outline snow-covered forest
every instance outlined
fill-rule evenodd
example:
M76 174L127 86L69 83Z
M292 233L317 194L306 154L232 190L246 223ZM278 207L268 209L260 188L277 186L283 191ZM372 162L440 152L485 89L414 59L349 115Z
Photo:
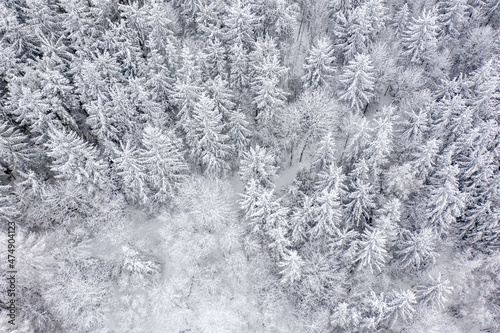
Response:
M410 332L415 333L500 332L500 0L0 0L0 244L2 276L0 283L0 332L168 332ZM15 302L15 321L7 315Z

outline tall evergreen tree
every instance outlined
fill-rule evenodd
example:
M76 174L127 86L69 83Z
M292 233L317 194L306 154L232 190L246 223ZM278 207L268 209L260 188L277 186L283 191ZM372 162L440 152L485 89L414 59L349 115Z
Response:
M335 70L334 64L335 60L334 52L332 44L327 39L323 38L318 40L311 48L308 56L305 60L304 68L306 72L303 77L304 86L314 88L328 84Z
M202 171L212 176L217 176L225 174L229 169L228 159L229 159L231 147L228 141L229 137L224 132L224 125L222 122L222 115L215 107L214 100L203 94L195 105L193 111L193 119L188 123L187 134L187 143L191 149L191 155L195 162L202 166Z
M366 228L363 234L363 238L360 243L360 248L355 262L359 263L359 269L368 268L372 273L375 271L381 272L387 260L388 254L386 247L387 240L382 230L376 229L372 229Z
M438 27L436 22L437 18L434 12L424 10L418 18L414 18L405 31L403 37L403 46L405 50L405 54L411 59L411 62L420 63L428 60L435 55L435 53L437 46L437 33Z
M179 185L184 179L188 170L187 166L181 153L178 147L179 143L172 132L165 134L161 129L151 126L147 126L144 130L142 137L142 146L139 152L140 159L144 166L147 177L147 181L153 192L152 201L161 203L169 201L173 196Z
M278 168L275 165L276 163L274 155L258 145L254 147L251 147L249 151L244 154L240 167L240 176L243 182L247 183L251 179L255 180L260 186L267 187L273 187L273 180Z
M87 185L94 184L97 188L105 184L106 164L99 158L99 154L96 148L91 146L73 132L52 128L49 133L49 140L45 145L47 148L47 155L52 159L51 170L56 173L56 177L68 180L73 181L77 184Z
M339 78L343 86L343 89L340 95L340 99L349 103L356 113L360 113L367 105L374 96L373 92L374 88L375 80L373 73L374 68L371 63L371 59L368 55L358 54L349 62L344 71Z
M324 190L318 194L315 200L316 204L313 208L312 218L315 223L308 231L311 239L327 239L335 236L338 229L342 227L343 223L342 218L342 211L340 205L340 200L339 195L334 188L329 190Z

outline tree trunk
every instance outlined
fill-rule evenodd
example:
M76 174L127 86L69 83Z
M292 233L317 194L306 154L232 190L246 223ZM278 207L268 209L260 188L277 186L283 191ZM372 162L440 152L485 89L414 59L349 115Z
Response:
M299 163L302 162L303 155L305 150L307 146L309 137L308 137L305 142L300 155L299 162Z

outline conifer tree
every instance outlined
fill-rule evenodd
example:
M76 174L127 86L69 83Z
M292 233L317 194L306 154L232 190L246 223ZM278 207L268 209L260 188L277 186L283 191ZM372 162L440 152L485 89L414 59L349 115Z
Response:
M334 138L331 132L328 132L322 139L319 144L317 151L316 151L314 160L312 165L316 167L320 170L326 170L329 166L335 162L335 158L337 150Z
M428 198L426 214L430 225L434 226L440 234L448 233L451 227L455 222L457 217L461 216L464 205L464 196L458 188L457 177L459 171L457 165L450 165L450 157L448 151L440 162L437 170L432 179L433 185Z
M6 122L0 124L0 166L3 172L10 175L13 171L16 174L25 170L30 161L33 156L33 150L29 147L28 138Z
M117 173L123 183L125 196L133 201L137 201L145 203L147 202L149 192L146 184L148 176L145 172L146 170L138 149L131 144L129 140L124 144L120 141L120 147L114 149L115 155L113 159Z
M429 128L429 116L426 107L421 109L406 111L403 119L400 123L402 127L401 134L400 136L403 141L404 145L408 147L416 147L420 145L423 138L426 132Z
M332 163L318 173L318 179L316 183L316 191L325 191L335 190L339 195L341 203L345 202L348 196L347 177L343 172L343 168Z
M401 37L405 30L407 26L410 19L410 15L407 2L406 4L405 2L402 7L396 12L391 25L394 30L396 34L396 36Z
M371 215L371 210L375 208L375 196L372 185L367 180L357 179L352 184L352 189L348 196L349 201L346 205L346 215L350 225L354 227L363 228L367 223Z
M224 121L227 122L229 118L231 113L234 111L235 105L233 101L233 92L229 89L228 82L220 77L222 76L216 76L213 80L209 80L206 84L209 95L213 100L215 104L215 107L222 116Z
M440 140L434 138L428 140L419 150L413 154L415 158L412 162L414 168L417 172L417 177L424 180L431 174L433 169L436 164L436 161L441 144Z
M207 77L212 78L219 76L219 78L227 78L227 58L226 49L220 41L218 38L213 40L209 39L203 51L202 58L202 65L204 72L208 74Z
M356 160L364 156L364 153L367 148L368 147L372 137L372 129L369 123L366 118L356 114L348 118L347 130L347 134L346 141L344 145L344 150L341 156L341 163L345 157L345 161L351 162Z
M318 40L311 48L308 56L305 60L304 68L306 72L303 77L304 86L315 88L328 84L335 70L333 63L335 62L334 50L332 44L327 39L323 38Z
M230 154L229 138L224 132L224 125L222 122L222 116L216 108L213 100L204 94L202 94L199 100L195 105L193 111L193 119L188 123L187 134L187 142L191 149L191 156L197 164L201 165L204 172L212 176L217 176L225 174L229 169L228 161Z
M340 42L338 47L342 50L342 54L344 59L344 63L347 63L355 58L356 54L361 54L367 52L369 41L370 25L367 19L365 11L358 7L347 15L342 14L338 14L337 18L339 22L339 27L341 28L337 33Z
M436 15L431 11L427 11L424 9L420 16L412 20L405 31L403 37L403 46L405 50L405 54L411 59L411 62L417 63L421 63L430 59L430 57L434 56L437 46L437 30L438 28L436 23L437 19Z
M228 55L231 66L230 67L230 75L229 80L231 88L236 89L242 89L249 86L250 78L248 65L249 61L248 58L248 54L244 48L242 43L235 43L230 46Z
M178 44L174 29L174 23L171 18L172 12L173 10L168 3L153 2L145 5L147 12L145 16L145 23L147 31L147 46L150 52L155 52L163 57L167 66L172 67L172 58L176 55Z
M434 263L436 257L437 233L431 228L425 228L414 232L407 232L403 234L403 239L399 247L398 253L401 266L405 268L418 270L428 266L430 264Z
M417 300L414 292L408 289L409 290L394 291L392 294L392 298L389 302L387 306L387 311L385 317L389 322L392 328L397 321L401 321L404 323L413 318L416 313L415 305L417 304Z
M142 146L139 152L140 158L147 174L147 181L153 192L152 202L165 202L171 199L179 185L184 179L188 170L187 166L181 153L178 147L179 143L172 133L165 134L161 129L151 126L147 126L144 130L142 137Z
M247 48L254 40L254 25L256 22L256 17L251 11L250 5L244 3L240 0L236 0L228 9L227 18L225 22L227 29L224 34L224 37L228 44L242 44Z
M285 255L281 262L277 264L281 269L280 273L281 275L280 283L284 285L292 285L300 280L302 273L302 269L304 265L303 261L296 251L290 249Z
M460 35L461 31L467 23L467 16L469 11L469 7L467 1L461 0L447 0L440 3L440 14L438 18L440 25L442 33L450 36L451 37L456 38Z
M422 304L441 309L444 308L444 304L448 301L447 296L452 292L453 288L449 285L450 283L449 281L442 278L442 274L439 274L437 278L435 278L429 275L431 282L427 285L423 286L419 286L417 290L416 295L418 299Z
M47 148L47 154L52 160L51 170L56 173L56 177L68 180L73 181L77 184L93 184L100 188L105 182L106 167L103 161L99 159L99 155L97 149L91 146L73 132L52 128L49 133L49 140L45 145Z
M381 272L388 258L388 252L386 248L387 239L382 230L375 228L366 228L363 234L363 238L360 242L360 248L357 255L356 261L359 265L359 269L367 268L373 273L374 271Z
M370 166L373 174L377 175L379 166L386 164L389 160L389 156L393 150L394 143L393 142L393 129L395 118L394 114L395 108L391 106L384 106L376 116L373 130L374 134L371 142L366 151L367 158L367 162Z
M238 109L231 112L229 116L229 120L227 125L228 129L228 136L233 148L232 149L235 153L238 160L248 148L249 146L251 135L250 124L245 115L242 111Z
M278 168L274 165L276 164L274 155L258 145L250 148L248 152L244 153L243 158L241 161L240 170L240 177L243 182L246 183L252 179L256 181L261 186L269 188L274 186L273 180Z
M318 194L315 200L316 204L313 208L312 216L315 223L308 231L311 239L327 239L336 235L336 230L342 227L343 223L342 218L342 211L340 205L339 195L335 189L324 190Z
M37 143L44 143L47 139L47 133L50 126L55 126L59 123L55 120L55 115L49 111L49 104L43 99L42 95L39 91L33 90L29 87L23 84L9 84L10 94L6 107L13 116L20 126L28 126Z
M345 68L345 70L339 78L340 82L342 83L343 89L340 95L340 99L349 103L356 113L360 113L367 105L374 96L373 92L374 88L375 80L373 73L374 68L373 67L369 55L357 54L348 64Z
M100 97L98 97L97 101L94 101L89 104L86 109L89 115L86 119L86 123L90 126L92 134L94 134L98 139L100 144L105 147L109 146L110 142L117 141L118 137L118 129L116 124L119 122L116 119L117 114L111 113L112 109L109 102Z
M253 101L256 111L256 120L265 125L270 123L275 117L276 111L285 105L286 95L279 85L279 79L282 74L283 70L277 58L273 56L272 60L266 59L257 70L257 74L253 79L251 83L251 88L254 96Z

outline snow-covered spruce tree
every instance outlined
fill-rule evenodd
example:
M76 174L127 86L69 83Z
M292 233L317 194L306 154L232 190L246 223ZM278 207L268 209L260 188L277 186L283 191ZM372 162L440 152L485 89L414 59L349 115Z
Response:
M8 185L0 185L0 193L2 194L0 197L0 217L5 221L12 222L19 214L19 201L16 197L13 190L12 186Z
M465 206L463 219L465 223L461 228L467 237L474 242L480 242L488 246L495 244L499 230L498 224L495 222L500 212L497 208L499 198L497 189L499 175L497 171L496 161L492 152L498 143L498 133L500 129L496 121L489 120L486 122L482 122L476 127L457 141L457 145L459 153L458 161L459 169L458 179L461 190L466 196Z
M358 6L347 12L347 16L341 13L337 13L337 17L340 29L336 32L340 42L339 46L343 53L344 63L348 62L354 58L357 53L366 53L374 39L385 25L387 18L387 10L381 0L371 0L365 2Z
M395 253L398 255L398 261L402 267L412 270L418 270L427 267L435 262L436 256L436 249L438 238L437 233L431 228L427 227L418 231L410 232L407 231L403 233L402 238L398 245L399 250Z
M298 253L294 250L289 250L285 255L281 262L277 264L281 269L280 273L281 275L280 283L284 285L292 285L300 280L304 263L302 259Z
M0 167L5 174L12 174L13 171L15 175L25 170L27 165L30 163L30 159L34 156L34 151L30 146L27 137L6 122L0 123Z
M290 245L288 239L284 238L288 230L286 217L287 213L287 209L281 205L279 198L276 198L273 189L266 189L251 180L245 188L245 192L240 203L242 209L245 217L249 223L252 230L265 239L269 246L275 250L275 254L280 258L284 255L286 247Z
M235 0L227 11L227 18L225 22L226 29L224 32L224 39L229 45L234 44L243 44L244 47L248 48L254 40L254 26L256 22L256 16L252 13L250 4L244 2L240 0Z
M286 98L286 94L280 86L279 81L284 74L285 68L281 66L280 62L276 55L271 57L264 58L263 62L258 64L256 68L257 73L250 83L252 92L254 96L253 101L255 108L255 117L257 121L265 126L270 124L274 120L276 111L285 105Z
M219 39L213 39L215 40L209 39L206 45L203 49L202 53L201 66L203 70L205 76L209 78L214 78L219 75L222 78L227 78L227 53L226 49Z
M131 141L128 141L124 144L120 141L120 147L114 150L115 157L113 159L115 169L122 182L125 196L134 202L139 202L146 203L148 199L149 190L147 186L147 177L146 170L138 149L129 142Z
M203 92L203 88L198 85L198 83L186 80L186 81L178 79L173 86L173 93L171 97L173 104L177 107L177 111L176 118L177 118L176 127L180 129L186 133L188 125L192 118L193 110L195 105Z
M331 132L328 132L321 140L319 143L317 151L316 151L312 165L320 170L324 170L328 169L330 165L334 164L336 160L336 154L337 152L335 140Z
M74 132L52 128L49 132L49 140L45 144L47 151L47 155L52 159L51 166L51 170L56 174L56 178L60 178L68 180L84 186L94 185L96 187L105 186L106 182L105 178L106 170L106 165L100 158L97 149L91 146L81 138Z
M346 129L347 136L341 156L340 163L352 163L360 158L364 157L364 153L371 141L372 137L372 128L366 118L359 114L355 114L348 118Z
M424 137L426 133L429 128L429 116L427 108L420 108L418 109L405 110L403 118L400 122L401 127L400 137L402 141L401 144L406 147L410 148L415 148L420 146Z
M358 7L356 10L348 12L347 16L341 13L337 15L338 26L341 28L336 30L338 48L340 49L345 63L347 63L353 59L357 53L364 53L367 51L369 42L369 23L367 20L365 12Z
M241 161L239 174L242 181L246 183L253 179L258 185L267 188L272 188L274 185L274 178L278 169L275 165L276 161L274 155L258 145L254 147L250 147L249 151L244 154Z
M227 134L232 146L232 150L235 155L234 157L238 162L243 153L248 149L252 133L250 129L250 124L245 114L239 109L234 110L230 113L227 125L228 130Z
M155 51L152 51L149 55L147 63L147 68L143 70L146 72L146 84L147 90L151 92L151 97L154 101L161 102L166 102L170 94L173 90L173 85L174 81L172 73L168 66L164 64L164 60L162 56Z
M210 40L221 39L223 35L221 17L223 2L219 0L215 1L200 1L197 3L198 7L197 15L195 19L196 23L196 31L200 36L204 36Z
M396 12L393 19L392 20L391 26L394 30L395 33L397 37L401 37L403 34L410 20L410 14L409 10L408 5L407 3L404 3L402 7Z
M402 204L400 200L396 198L393 198L385 203L382 207L375 212L374 225L376 229L382 230L387 239L387 245L389 249L393 244L401 232L400 224L401 222L401 218Z
M487 119L495 117L495 111L500 104L500 66L496 65L493 60L489 60L478 70L473 73L472 78L475 95L473 98L473 103L474 107L480 114L483 118Z
M373 72L374 69L371 62L370 56L366 54L357 54L348 64L345 68L344 72L340 75L339 79L343 87L339 96L341 100L346 101L356 113L363 112L370 101L374 96L373 91L374 90L375 78Z
M267 239L268 246L271 250L272 255L277 261L285 258L289 250L291 243L287 236L289 232L288 215L289 210L281 204L281 200L275 198L275 202L272 204L270 213L265 220L264 228L266 232L265 234Z
M20 82L9 83L9 95L6 102L6 108L8 111L19 124L21 126L27 126L31 131L34 141L38 143L42 143L46 141L49 126L52 125L58 124L54 114L49 111L49 105L40 92Z
M291 237L292 245L297 246L304 243L307 239L307 230L309 227L309 223L312 219L313 208L312 208L314 203L312 198L310 196L304 195L301 201L301 206L295 206L292 212L290 219L290 228L291 232L290 237Z
M173 86L173 93L171 97L173 103L177 108L177 117L178 121L176 125L179 128L185 131L191 118L195 103L197 102L203 90L201 86L201 71L193 50L189 46L185 45L181 50L180 55L181 61L181 65L179 69L176 73L177 79Z
M369 220L371 215L371 211L376 207L375 200L375 196L372 185L366 180L357 178L351 184L352 188L348 196L348 201L346 205L346 216L350 226L359 228L361 229L365 227Z
M441 144L440 140L434 138L430 139L419 148L413 155L414 158L411 163L412 163L413 167L417 173L417 177L422 180L426 180L429 175L431 175L434 168L435 167L438 154Z
M398 322L404 325L406 323L414 317L417 311L416 309L417 299L414 292L408 289L407 290L393 291L391 296L391 300L388 302L385 317L391 328Z
M147 12L145 25L147 30L147 38L146 45L151 53L155 52L162 56L162 57L166 63L167 68L171 69L173 65L173 59L177 53L178 41L175 35L175 23L172 18L174 14L172 9L169 3L153 2L145 4Z
M329 190L324 190L321 192L314 198L315 204L312 208L312 219L315 223L308 231L310 239L320 239L327 240L330 238L335 236L339 228L343 227L342 212L339 195L334 187Z
M409 57L410 61L414 63L421 63L428 60L435 55L435 52L437 48L437 32L438 34L437 18L436 14L430 10L428 11L424 9L420 16L412 20L407 27L403 34L403 40L402 42L405 54Z
M110 87L109 92L110 99L106 106L109 110L105 113L109 113L115 121L114 125L117 130L117 134L120 139L130 140L135 139L134 134L136 131L140 131L141 126L139 125L140 113L131 100L133 96L130 92L130 87L121 85L117 85Z
M419 286L416 293L417 298L421 304L441 309L444 308L444 304L448 301L447 296L451 293L453 289L450 285L449 280L443 279L442 274L439 274L437 278L435 278L430 275L430 281L427 285Z
M215 107L222 116L224 121L227 122L229 118L235 107L234 98L233 93L229 86L228 82L219 75L218 75L213 79L206 81L206 87L209 95L213 100L215 104Z
M228 171L230 167L228 162L231 149L228 136L224 132L224 125L222 122L222 116L219 110L215 108L214 100L202 93L199 100L194 106L192 119L187 125L186 141L190 149L191 156L196 163L201 166L204 173L213 176L218 176L223 175Z
M247 87L250 81L248 52L245 49L242 43L232 43L229 48L228 56L230 64L229 77L229 82L232 89L237 89L241 90L246 87Z
M391 106L384 106L376 116L374 123L372 140L366 150L367 162L370 167L373 179L377 179L380 167L384 166L389 161L389 157L393 150L394 144L394 130L393 130L395 118L394 114L395 112L395 108Z
M243 211L244 218L248 221L252 221L255 217L255 210L257 209L257 205L260 199L263 190L262 186L258 184L256 180L252 178L250 178L245 185L243 194L241 195L242 197L239 202L241 210Z
M366 228L362 235L363 237L359 244L359 248L355 263L358 263L358 269L363 269L367 268L371 272L379 272L383 271L384 266L387 261L389 255L386 247L387 239L384 231L377 228Z
M466 17L470 15L469 10L469 6L465 0L447 0L439 3L439 12L438 21L440 26L441 34L446 35L457 40L462 30L467 24L468 19Z
M109 149L112 142L116 142L118 138L118 130L117 126L118 120L115 118L119 115L112 113L113 109L111 107L110 103L99 96L97 100L90 102L86 108L86 110L89 116L86 119L86 123L91 127L91 132L98 140L102 147Z
M428 224L432 226L442 235L449 233L457 217L461 216L464 206L464 195L458 187L457 176L459 171L457 166L450 163L450 152L446 152L438 164L437 171L431 179L432 184L426 205L426 216L428 219Z
M331 79L335 69L334 65L335 59L333 45L325 37L317 41L311 48L308 56L305 60L304 69L305 73L302 79L305 87L318 88L316 87L327 85Z
M172 132L168 133L164 133L161 129L151 126L147 126L144 130L141 142L142 146L139 152L140 159L143 164L149 186L153 192L152 197L153 202L166 202L170 200L174 194L179 184L185 177L188 170L182 154L179 149L179 143Z
M322 169L318 174L318 178L316 182L316 191L321 191L325 190L329 191L333 189L338 193L341 203L344 203L346 201L348 194L347 177L343 171L343 168L332 163Z

